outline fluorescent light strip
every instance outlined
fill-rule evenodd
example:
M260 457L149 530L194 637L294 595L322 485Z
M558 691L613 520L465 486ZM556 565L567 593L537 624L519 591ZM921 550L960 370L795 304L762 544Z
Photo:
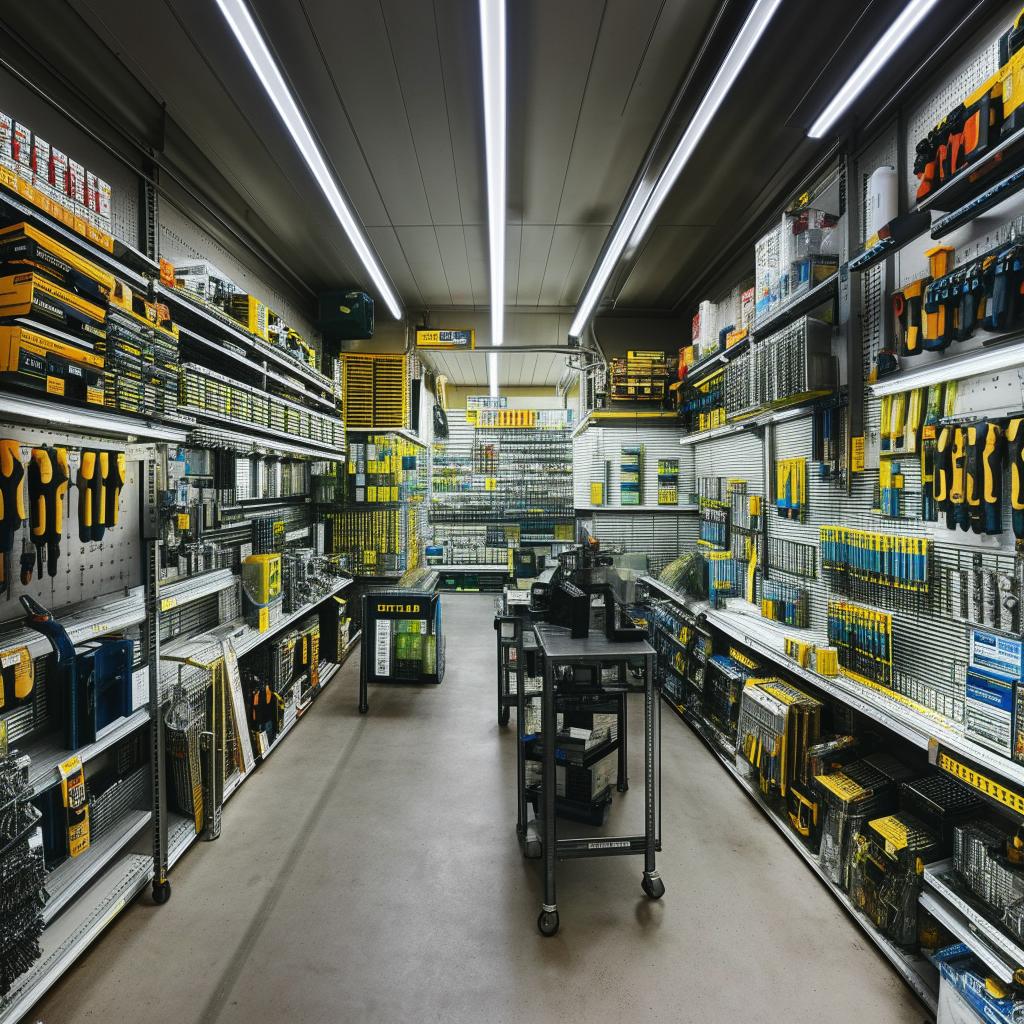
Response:
M810 138L822 138L882 68L887 61L935 5L938 0L912 0L872 49L807 132Z
M395 319L402 319L402 307L357 219L341 192L261 33L256 24L245 0L217 0L217 4L293 140L296 148L310 170L380 295Z
M639 190L632 196L577 312L569 331L570 336L579 337L595 310L615 266L630 240L635 246L643 238L724 99L750 56L782 0L758 0L738 34L672 155L649 194Z
M491 334L492 344L499 346L503 343L506 205L506 21L505 0L479 0L484 115L490 266ZM496 357L493 353L489 361L492 368L491 393L496 394Z

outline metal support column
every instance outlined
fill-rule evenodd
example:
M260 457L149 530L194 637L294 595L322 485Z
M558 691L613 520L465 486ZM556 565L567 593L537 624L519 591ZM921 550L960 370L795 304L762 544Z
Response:
M146 489L143 499L143 538L146 561L146 588L147 614L142 628L146 639L149 674L149 689L153 800L153 850L154 870L152 888L154 901L158 904L166 903L172 894L168 876L169 866L165 736L160 695L160 620L159 577L160 573L159 482L166 468L167 446L161 445L155 448L147 460L145 469Z

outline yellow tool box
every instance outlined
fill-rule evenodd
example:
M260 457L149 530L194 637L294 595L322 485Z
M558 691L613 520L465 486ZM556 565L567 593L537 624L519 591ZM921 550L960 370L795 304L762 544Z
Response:
M247 596L257 605L266 605L281 594L282 567L281 555L277 553L270 554L255 554L247 556L242 562L242 580Z
M275 614L280 615L282 604L282 559L279 553L249 555L242 561L242 586L245 603L246 620L252 626L262 632L270 628Z
M101 405L104 401L103 373L104 361L102 356L24 327L0 327L0 376L13 382L78 401Z
M37 317L85 339L105 339L105 309L62 287L40 274L26 272L0 278L0 317L26 316Z
M112 275L38 229L26 223L19 223L0 229L0 266L41 272L64 287L98 303L105 303L113 292L115 280Z
M249 331L265 341L269 341L270 312L266 304L252 295L244 293L237 293L231 296L228 311L230 315Z

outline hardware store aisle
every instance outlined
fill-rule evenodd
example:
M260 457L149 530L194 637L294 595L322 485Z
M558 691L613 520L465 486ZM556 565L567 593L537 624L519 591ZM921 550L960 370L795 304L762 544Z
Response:
M357 655L350 659L307 717L227 805L222 839L193 847L172 873L173 898L159 909L145 896L127 911L30 1016L47 1024L146 1020L150 1024L293 1021L308 1024L383 1022L579 1021L775 1022L921 1022L928 1015L792 850L683 724L669 714L664 717L664 902L652 905L641 893L639 857L569 862L560 875L561 932L551 940L538 935L540 865L522 860L514 835L513 738L495 724L493 597L444 595L448 672L441 688L373 688L368 718L356 713ZM642 810L641 736L631 746L632 791L617 803L633 824Z

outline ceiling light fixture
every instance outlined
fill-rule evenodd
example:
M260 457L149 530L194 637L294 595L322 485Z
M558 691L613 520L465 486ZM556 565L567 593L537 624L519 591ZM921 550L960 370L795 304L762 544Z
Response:
M758 0L744 23L671 156L650 191L640 188L634 192L602 257L579 306L569 331L570 336L579 337L593 314L615 267L628 243L638 244L649 229L656 215L754 49L782 0Z
M345 198L258 27L245 0L217 0L217 4L293 140L294 144L327 200L375 287L395 319L402 319L402 306L359 222Z
M833 98L808 131L808 137L819 138L824 136L877 74L902 43L908 38L915 28L936 4L938 0L913 0L904 9Z
M506 204L506 21L505 0L480 0L479 5L488 214L491 318L491 344L499 346L503 343ZM491 396L497 396L497 356L493 352L488 358Z

